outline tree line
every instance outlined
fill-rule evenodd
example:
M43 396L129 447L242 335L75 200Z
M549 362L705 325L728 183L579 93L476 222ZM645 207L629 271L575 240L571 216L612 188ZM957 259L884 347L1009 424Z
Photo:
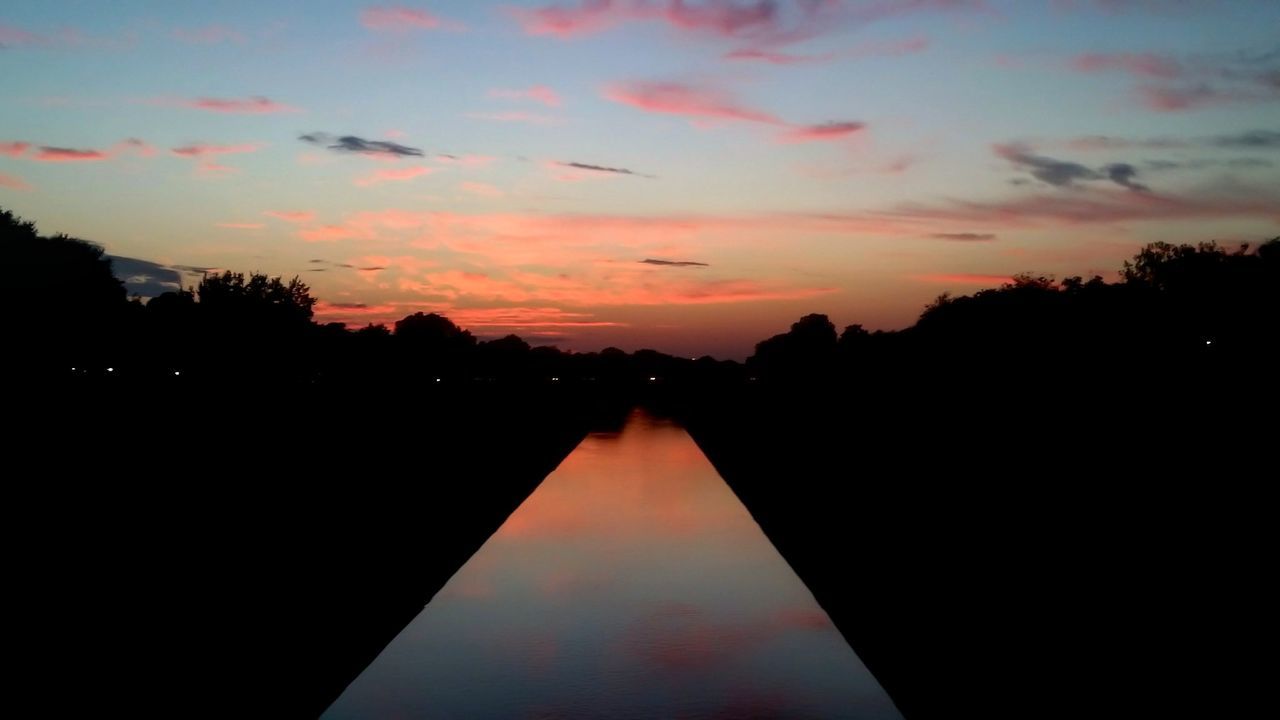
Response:
M868 373L937 372L1026 372L1028 368L1068 368L1087 373L1124 372L1125 363L1202 364L1208 359L1265 363L1275 359L1280 322L1280 238L1230 249L1211 243L1181 245L1153 242L1124 264L1117 281L1024 274L999 287L960 297L944 294L927 306L915 324L903 330L870 332L855 324L838 331L825 314L805 315L786 332L759 342L746 362L678 358L652 350L569 353L553 347L534 347L515 334L483 342L439 313L415 313L394 323L351 329L340 323L315 323L312 291L302 280L226 271L206 275L196 287L166 292L144 303L128 296L101 246L64 235L40 236L34 224L0 210L0 240L12 265L0 288L14 342L8 360L36 373L152 377L256 378L316 383L366 380L372 376L425 383L523 381L552 382L803 382L865 379Z

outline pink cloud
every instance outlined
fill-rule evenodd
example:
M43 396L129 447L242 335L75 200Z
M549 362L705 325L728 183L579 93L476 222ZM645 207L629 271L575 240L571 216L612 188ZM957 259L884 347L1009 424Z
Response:
M53 147L41 147L32 159L41 162L61 163L66 162L91 162L108 160L110 156L107 152L89 149L76 149Z
M467 181L460 184L459 189L468 193L484 197L502 197L504 194L502 190L492 185L484 183Z
M519 111L512 112L490 113L469 113L467 117L475 119L499 122L525 123L543 125L555 124L559 122L558 118Z
M433 168L421 166L412 167L380 169L367 176L356 179L355 184L362 187L372 186L388 182L406 181L433 173Z
M755 61L765 62L777 65L787 65L806 64L826 62L836 59L838 53L824 53L816 55L804 55L794 54L757 48L743 48L728 52L723 57L728 60Z
M1161 112L1175 112L1193 109L1204 106L1222 104L1244 99L1241 95L1219 90L1206 83L1175 86L1162 86L1150 85L1139 88L1139 96L1142 104L1149 109Z
M32 190L31 186L21 178L3 173L0 173L0 187L21 191Z
M263 146L256 144L216 145L197 143L171 149L171 153L176 156L188 158L200 158L220 155L250 153L255 152Z
M232 114L272 114L301 112L298 108L273 101L265 97L256 96L245 99L200 98L192 100L184 100L177 102L180 106L212 112Z
M0 25L0 48L9 47L45 47L68 48L87 48L113 50L127 49L136 46L138 39L137 32L125 32L113 37L105 36L90 36L75 28L64 27L49 35L35 34L14 26Z
M276 219L291 223L304 223L314 221L316 214L312 211L264 211L263 214Z
M792 54L758 47L742 48L728 52L723 57L728 60L759 61L779 65L790 65L820 63L843 59L860 59L872 57L894 57L923 52L930 47L930 40L922 35L901 40L882 42L868 42L840 52L830 52L813 55Z
M564 39L598 32L625 21L628 14L623 2L612 0L586 0L577 7L550 6L532 9L511 9L511 13L520 24L525 33L531 35L550 35Z
M521 90L515 89L495 89L489 91L489 96L494 98L514 100L529 100L541 103L549 107L560 107L562 100L553 88L543 85L534 85L529 88Z
M810 126L799 126L782 134L779 138L782 142L797 143L797 142L828 141L844 139L862 131L867 127L863 122L831 122L823 124Z
M719 1L696 5L684 2L669 2L662 17L670 25L683 30L704 31L725 36L745 35L776 30L780 17L777 3L772 0L757 0L743 3Z
M603 94L607 99L651 112L719 120L752 122L776 125L787 125L781 119L769 113L750 108L740 103L725 91L673 82L633 82L614 84L606 87Z
M1094 73L1108 71L1118 71L1140 76L1167 79L1173 79L1183 75L1184 70L1178 62L1170 58L1148 53L1143 54L1129 53L1093 53L1079 55L1072 59L1071 64L1076 71L1087 73Z
M265 228L265 224L261 223L227 222L216 223L217 228L218 227L229 229L248 230L256 230Z
M12 157L18 157L24 155L31 147L30 143L18 141L0 143L0 155Z
M172 36L182 42L199 45L212 45L226 42L240 44L244 43L246 39L243 34L225 26L216 24L194 28L177 28L172 31Z
M924 52L930 48L931 42L929 38L924 36L915 36L904 39L880 42L870 42L857 46L841 54L842 57L853 58L880 57L896 57Z
M416 30L433 30L437 29L458 30L466 29L459 23L445 20L427 11L403 6L374 6L362 10L360 14L361 24L368 29L380 31L406 32Z
M758 43L778 44L796 42L816 36L840 23L862 21L855 9L834 0L805 0L797 4L795 13L782 10L776 0L708 0L699 4L680 0L582 0L578 4L551 5L530 9L511 9L510 13L528 35L543 35L566 39L597 33L628 22L657 22L683 33L752 40ZM908 6L965 4L956 0L907 0Z
M872 0L856 3L833 0L803 0L786 9L775 0L708 0L698 3L681 0L582 0L576 4L549 5L531 9L513 9L509 11L527 34L569 39L600 32L628 22L658 22L682 33L750 41L754 48L765 49L804 41L835 30L861 26L913 13L932 11L987 11L985 0Z
M7 46L24 46L41 45L46 43L47 39L43 37L29 32L16 27L5 25L0 25L0 47Z

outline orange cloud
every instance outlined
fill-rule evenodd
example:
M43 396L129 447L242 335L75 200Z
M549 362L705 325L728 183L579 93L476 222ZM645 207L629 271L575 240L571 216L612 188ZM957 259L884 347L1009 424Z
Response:
M58 163L67 162L91 162L108 160L110 156L107 152L89 149L76 149L53 147L42 147L32 158L37 161Z
M240 172L239 168L225 165L212 161L208 161L197 166L197 172L201 175L222 175Z
M301 223L310 222L315 219L315 212L311 211L264 211L263 214L286 222L295 223Z
M276 102L264 97L257 96L244 99L199 98L192 100L180 100L177 104L184 107L212 112L231 114L272 114L301 112L299 108ZM170 104L165 101L159 101L163 104Z
M808 126L799 126L782 134L779 139L783 142L797 143L802 142L840 140L860 132L866 128L865 122L830 122L824 124Z
M991 287L1013 282L1012 276L1002 275L958 273L934 273L932 274L918 274L907 276L914 280L931 284L954 285L969 285Z
M1107 71L1120 71L1134 75L1166 79L1178 78L1184 74L1183 68L1177 61L1167 57L1148 53L1092 53L1076 56L1070 64L1079 72L1092 73Z
M262 223L248 223L224 222L222 223L216 223L217 227L230 229L251 230L263 229L266 225Z
M171 149L172 154L179 157L192 158L199 158L220 155L250 153L255 152L262 147L258 144L216 145L196 143Z
M501 197L505 194L502 190L492 185L484 183L467 181L460 184L459 189L465 192L485 197Z
M309 242L333 242L351 239L368 239L372 237L366 232L361 232L346 226L329 224L313 228L306 228L299 230L297 234L300 239Z
M18 157L23 155L30 149L31 145L27 142L16 141L12 142L6 142L0 143L0 155L12 157Z
M367 176L355 179L355 184L362 187L372 186L388 182L399 182L411 180L415 178L427 175L433 172L432 168L420 166L403 168L391 168L378 170Z
M467 117L474 119L502 122L514 122L545 125L560 123L559 119L549 116L519 111L512 112L488 113L468 113Z
M21 178L3 173L0 173L0 186L14 190L25 191L33 188Z
M494 98L514 100L529 100L541 103L549 107L559 107L562 102L560 96L550 87L543 85L534 85L527 89L520 90L502 89L494 89L489 92L489 96Z

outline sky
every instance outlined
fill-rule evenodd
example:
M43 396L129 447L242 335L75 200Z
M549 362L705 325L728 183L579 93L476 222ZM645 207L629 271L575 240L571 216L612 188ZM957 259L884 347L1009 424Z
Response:
M887 330L909 326L933 297L995 287L1019 273L1113 277L1123 261L1149 241L1251 243L1280 235L1280 3L1269 0L574 0L489 3L439 0L396 5L324 0L305 3L8 0L0 11L0 206L37 223L43 233L63 232L104 245L134 293L148 296L218 269L301 277L314 290L318 321L390 323L413 312L440 312L484 339L515 333L534 343L587 352L609 346L738 359L806 313L824 312L837 324Z

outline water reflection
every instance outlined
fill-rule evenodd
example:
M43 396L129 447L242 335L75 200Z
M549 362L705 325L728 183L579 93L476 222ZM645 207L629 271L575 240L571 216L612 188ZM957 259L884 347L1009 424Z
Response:
M891 702L685 431L636 412L621 433L590 435L542 484L324 715L328 718L900 718Z

